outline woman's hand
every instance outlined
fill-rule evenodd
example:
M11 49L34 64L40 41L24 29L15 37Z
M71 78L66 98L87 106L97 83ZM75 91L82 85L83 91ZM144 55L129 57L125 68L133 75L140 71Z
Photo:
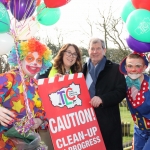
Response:
M39 128L39 126L44 122L39 118L33 118L34 124L34 125L30 128L34 130L38 128Z
M7 127L7 126L12 124L14 122L15 114L9 110L3 107L0 107L0 125Z
M62 77L63 75L59 73L57 73L53 76L56 77Z

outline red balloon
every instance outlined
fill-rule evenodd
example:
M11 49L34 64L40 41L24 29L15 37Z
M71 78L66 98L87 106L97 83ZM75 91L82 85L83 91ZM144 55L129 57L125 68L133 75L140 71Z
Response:
M150 10L150 0L132 0L132 2L135 8L140 9L145 9Z
M41 0L37 0L36 2L36 6L39 6L41 2Z
M72 0L44 0L45 5L50 8L54 8L62 6L70 2Z

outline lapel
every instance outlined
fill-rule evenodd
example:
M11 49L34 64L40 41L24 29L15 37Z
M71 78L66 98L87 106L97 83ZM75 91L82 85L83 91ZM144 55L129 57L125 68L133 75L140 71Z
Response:
M83 69L82 73L83 73L85 78L86 78L87 70L87 63L85 63L83 67Z

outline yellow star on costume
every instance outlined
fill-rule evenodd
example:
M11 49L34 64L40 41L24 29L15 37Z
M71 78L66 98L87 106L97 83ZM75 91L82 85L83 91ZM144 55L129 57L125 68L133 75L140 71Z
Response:
M36 107L41 107L41 102L42 101L38 100L39 98L39 94L38 96L37 91L34 96L33 100L35 103Z
M41 101L37 100L35 103L36 107L39 107L37 108L41 107Z
M18 112L19 114L20 112L20 110L25 106L22 105L20 100L16 101L18 102L14 101L13 102L14 106L12 108Z
M37 92L35 92L35 94L33 98L33 101L36 102L39 98L39 96Z
M7 86L5 86L9 89L8 90L12 87L12 82L8 81L7 84Z
M19 87L18 85L19 93L23 93L23 88L21 83Z
M5 99L4 101L6 101L10 99L10 95L8 95Z
M2 134L2 138L5 143L8 139L9 138L3 135L5 134Z

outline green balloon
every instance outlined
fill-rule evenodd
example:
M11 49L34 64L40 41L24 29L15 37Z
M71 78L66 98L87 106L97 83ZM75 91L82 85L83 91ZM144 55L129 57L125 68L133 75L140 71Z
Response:
M42 24L43 25L47 26L55 24L59 19L60 17L60 9L58 8L46 8L45 4L43 2L42 4L38 6L37 11L37 18L38 22Z
M0 33L2 33L9 32L10 28L10 19L7 11L5 7L1 2L0 5Z
M130 35L137 40L143 42L148 42L149 44L150 40L150 11L149 11L145 9L137 9L130 13L127 19L126 23L127 29Z
M124 6L121 13L121 17L124 22L126 22L126 20L128 16L132 11L136 9L133 5L131 1L132 0L127 1L127 2Z

